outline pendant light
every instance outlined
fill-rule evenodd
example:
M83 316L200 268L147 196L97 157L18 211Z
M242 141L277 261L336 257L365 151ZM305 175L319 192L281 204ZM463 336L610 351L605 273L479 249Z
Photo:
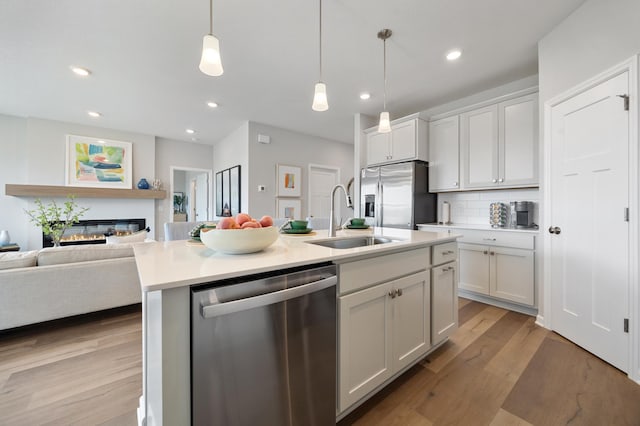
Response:
M326 85L322 81L322 0L319 0L319 81L315 85L315 90L312 108L315 111L325 111L329 109L326 91Z
M213 0L210 0L210 32L204 36L201 60L198 68L205 74L212 76L219 76L223 74L223 70L220 52L219 41L213 34L213 9L212 4Z
M392 31L389 29L383 29L377 33L378 38L383 39L383 57L384 87L383 108L383 112L380 113L380 117L378 129L378 133L387 133L391 131L390 121L389 117L389 113L386 108L386 90L387 86L386 65L386 40L392 35Z

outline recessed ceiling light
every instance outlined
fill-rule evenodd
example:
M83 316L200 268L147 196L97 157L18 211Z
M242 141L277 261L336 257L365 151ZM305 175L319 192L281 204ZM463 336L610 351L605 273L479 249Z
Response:
M206 103L208 104L207 105L211 108L217 108L218 106L219 105L215 102L210 101Z
M79 76L86 77L90 75L91 73L91 71L87 69L79 67L71 66L71 68L72 72Z
M360 99L362 100L366 100L370 99L370 94L366 92L360 94Z
M194 137L190 139L195 142L196 141L199 139Z
M452 61L457 59L460 58L461 54L461 51L459 50L453 50L446 54L446 56L447 60Z
M88 115L92 117L93 118L97 118L101 117L101 113L94 111L88 111Z
M186 132L189 134L194 134L195 132L195 130L191 129L186 129Z

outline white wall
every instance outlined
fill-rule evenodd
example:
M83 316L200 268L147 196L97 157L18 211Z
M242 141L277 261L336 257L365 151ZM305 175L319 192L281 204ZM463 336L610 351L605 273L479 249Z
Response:
M258 123L250 122L248 136L249 166L251 171L249 178L249 214L258 217L267 214L276 216L276 164L282 164L300 166L302 170L302 217L306 217L308 212L308 164L314 164L338 167L340 172L341 183L346 184L353 177L354 161L354 149L353 145L290 131ZM345 203L336 196L336 202L342 203L341 214L344 218L353 216L353 212L346 209ZM271 144L262 144L257 142L258 134L268 135L271 140ZM258 193L257 186L262 185L266 186L266 191Z
M553 97L640 52L640 25L638 25L640 14L640 0L588 0L539 42L539 68L540 106Z
M213 146L201 144L172 140L158 137L156 140L156 154L155 158L156 170L156 177L162 181L163 187L167 192L167 197L163 200L156 200L156 222L158 227L157 238L163 239L164 231L163 229L164 223L170 221L173 211L173 194L171 194L170 181L171 178L170 171L171 166L186 168L196 168L213 170ZM183 172L183 183L181 184L184 189L174 189L177 191L181 191L188 195L188 187L184 182L185 176Z
M214 188L213 195L213 213L215 216L215 173L239 165L241 166L241 185L240 189L241 193L241 211L247 212L249 207L249 148L248 144L249 122L245 122L236 130L221 141L215 143L213 149L213 173Z
M26 119L4 116L0 123L0 135L7 135L7 139L3 141L3 148L15 151L18 157L14 159L5 155L0 161L3 171L1 184L12 183L20 184L65 185L65 169L66 135L70 134L133 142L133 185L141 178L153 179L155 168L155 141L153 136L76 124L30 118ZM155 230L154 201L135 199L102 199L86 198L76 200L80 206L91 208L81 219L130 218L145 218L151 228ZM14 239L24 250L41 248L41 232L39 228L29 223L22 209L34 209L33 198L2 197L3 210L5 205L10 206L10 213L13 217L8 220L8 229ZM56 202L64 202L65 198L55 198ZM43 202L50 201L43 197Z

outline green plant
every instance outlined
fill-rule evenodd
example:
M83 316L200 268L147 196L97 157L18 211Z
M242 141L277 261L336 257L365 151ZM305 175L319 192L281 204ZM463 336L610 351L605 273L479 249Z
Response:
M32 210L25 210L31 221L35 225L40 226L44 235L51 236L54 246L59 246L62 237L65 231L75 223L79 223L79 219L89 208L79 207L75 201L73 196L69 195L67 201L64 202L63 206L58 206L53 199L51 203L44 205L40 199L35 200L36 209Z
M182 194L181 195L175 194L174 195L174 212L182 212L183 210L183 204L185 203L186 199L186 195Z

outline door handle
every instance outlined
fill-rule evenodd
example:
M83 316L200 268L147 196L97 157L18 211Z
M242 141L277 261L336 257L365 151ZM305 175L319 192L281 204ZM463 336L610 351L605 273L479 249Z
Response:
M548 228L549 233L559 235L561 233L561 229L558 227L554 227L552 226Z

